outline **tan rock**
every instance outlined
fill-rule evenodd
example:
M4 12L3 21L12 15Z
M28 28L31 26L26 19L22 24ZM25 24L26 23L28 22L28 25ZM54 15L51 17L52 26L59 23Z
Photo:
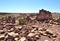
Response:
M35 37L39 37L37 34Z
M23 27L21 26L17 26L14 28L20 29Z
M7 34L10 35L14 37L18 35L18 33L11 32Z
M18 41L18 38L13 38L17 41Z
M15 29L11 28L11 29L7 31L13 31Z
M8 38L8 35L6 35L5 38Z
M51 33L53 33L51 29L49 29L45 30Z
M32 37L35 36L35 33L30 33L29 32L28 37Z
M44 40L47 41L49 40Z
M0 38L6 37L5 36L3 33L1 36L0 34Z
M21 37L20 41L25 41L27 39L25 37Z
M0 30L0 32L3 32L3 30Z
M33 32L37 29L35 28L30 31Z
M5 28L4 27L3 31L7 32L7 29Z

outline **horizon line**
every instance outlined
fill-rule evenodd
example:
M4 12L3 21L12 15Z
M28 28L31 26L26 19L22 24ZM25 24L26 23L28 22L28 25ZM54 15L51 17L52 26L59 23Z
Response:
M0 11L0 13L39 13L39 11L37 12L38 11L33 12L31 11L27 12L19 11ZM50 12L53 13L60 13L60 12Z

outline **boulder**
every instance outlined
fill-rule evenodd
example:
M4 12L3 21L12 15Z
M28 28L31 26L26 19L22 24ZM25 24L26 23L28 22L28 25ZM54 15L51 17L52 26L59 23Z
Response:
M21 37L20 41L26 41L26 38L25 37Z

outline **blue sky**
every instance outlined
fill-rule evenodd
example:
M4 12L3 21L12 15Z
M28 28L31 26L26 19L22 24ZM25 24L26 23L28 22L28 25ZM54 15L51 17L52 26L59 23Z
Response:
M44 9L52 12L60 12L60 0L0 0L0 12L20 12L25 13L29 12L27 13L31 12L35 13L33 12L39 12L40 9Z

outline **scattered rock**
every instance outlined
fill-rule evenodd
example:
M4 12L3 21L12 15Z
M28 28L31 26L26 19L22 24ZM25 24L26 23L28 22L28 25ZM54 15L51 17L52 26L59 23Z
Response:
M14 38L15 41L18 41L18 38Z
M52 18L51 12L47 11L42 9L41 11L40 9L38 16L37 14L36 21L34 17L34 19L31 17L27 16L26 20L27 18L27 23L25 24L19 25L19 23L15 24L16 22L15 17L11 16L3 17L0 21L0 41L60 41L59 39L60 39L60 38L59 38L58 38L60 34L59 30L60 31L59 27L60 29L60 25L57 25L59 21L58 19L58 21L54 21ZM24 22L22 23L26 22L24 20L26 19L23 19ZM38 20L40 21L37 21ZM42 22L43 22L43 23L42 24ZM52 22L52 23L51 24L51 22Z
M20 41L26 41L26 38L25 37L21 37Z
M35 33L30 33L26 36L31 37L35 36Z
M13 39L15 38L11 36L7 36L9 37L4 40L7 41L16 41Z
M18 34L18 33L11 32L9 33L7 34L14 37L19 35Z
M0 34L0 38L6 37L5 36L3 33L1 36Z

